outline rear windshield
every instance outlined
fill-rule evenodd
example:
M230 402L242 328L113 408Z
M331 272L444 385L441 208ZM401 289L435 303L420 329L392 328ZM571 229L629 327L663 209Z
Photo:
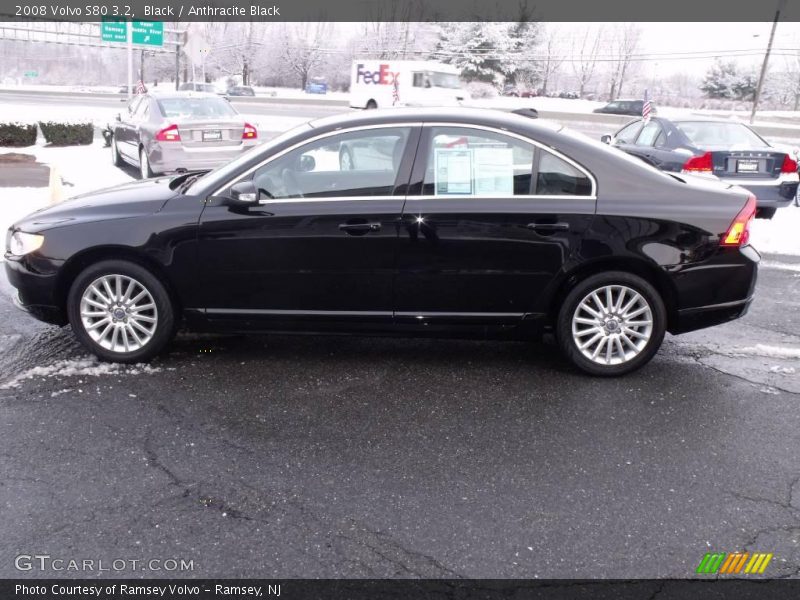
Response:
M200 98L180 97L158 99L157 103L162 114L167 118L188 117L229 117L238 114L227 100L217 97Z
M729 146L744 145L754 147L770 147L763 139L745 125L738 123L731 123L688 121L684 122L675 122L676 127L696 146L700 147L707 146Z

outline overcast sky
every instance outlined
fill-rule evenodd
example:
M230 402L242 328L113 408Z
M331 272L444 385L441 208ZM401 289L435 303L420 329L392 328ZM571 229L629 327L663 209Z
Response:
M658 68L659 73L666 74L682 71L690 73L703 74L714 61L713 53L721 51L742 50L751 55L736 57L737 62L760 67L768 41L772 23L638 23L642 31L640 52L657 54L706 52L708 58L695 57L682 59L663 57L653 57L643 69ZM780 50L793 49L795 53L800 49L800 22L779 22L773 47L774 53L770 61L771 67L778 68L785 59L781 54ZM566 31L579 31L588 26L600 26L596 23L561 23L556 25ZM615 23L603 24L611 29Z

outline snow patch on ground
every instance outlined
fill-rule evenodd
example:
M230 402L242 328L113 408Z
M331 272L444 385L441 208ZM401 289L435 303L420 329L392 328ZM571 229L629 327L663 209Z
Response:
M0 187L0 232L4 233L14 223L27 215L48 205L48 188L36 188L14 187L10 188Z
M755 346L741 347L734 347L729 350L730 353L736 355L750 355L781 359L800 359L800 348L787 347L783 346L775 346L763 344L756 344Z
M791 205L778 210L772 219L755 219L751 226L750 242L760 253L771 253L791 255L800 255L800 211L800 207Z
M87 357L77 359L61 360L50 365L33 367L15 376L0 386L2 390L19 388L23 381L36 378L87 376L98 377L104 375L130 375L153 374L161 371L160 367L153 367L143 363L131 365L126 365L115 363L106 363L100 362L95 358ZM63 390L62 393L69 390Z

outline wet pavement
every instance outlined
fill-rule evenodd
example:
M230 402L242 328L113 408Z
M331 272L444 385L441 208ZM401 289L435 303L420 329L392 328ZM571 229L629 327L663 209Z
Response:
M0 526L0 576L537 577L690 577L706 551L762 551L776 554L765 575L800 577L800 260L768 256L750 313L739 322L668 339L652 364L625 378L602 380L579 375L560 358L552 341L540 344L343 337L253 337L180 335L167 354L146 368L98 364L76 345L69 330L39 324L13 308L5 275L0 276ZM39 553L62 559L190 560L194 569L167 573L138 566L111 571L16 571L15 557Z

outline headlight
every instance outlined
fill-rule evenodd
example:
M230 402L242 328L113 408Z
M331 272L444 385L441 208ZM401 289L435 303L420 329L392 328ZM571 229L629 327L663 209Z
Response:
M43 244L44 240L44 236L39 234L33 234L16 231L10 236L8 243L8 252L14 256L23 256L32 252L40 248Z

